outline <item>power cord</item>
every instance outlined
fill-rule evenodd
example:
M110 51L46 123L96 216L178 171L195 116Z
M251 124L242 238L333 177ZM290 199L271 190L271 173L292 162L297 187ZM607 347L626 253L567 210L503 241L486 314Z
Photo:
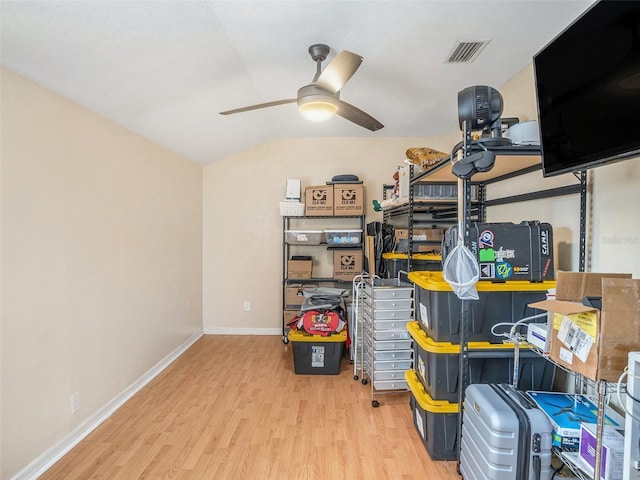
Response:
M497 323L491 327L491 331L492 335L497 336L502 336L510 339L515 336L516 328L520 325L526 324L532 320L539 318L545 317L548 315L547 312L542 313L523 318L514 323L515 322L505 322ZM495 332L497 327L504 327L506 326L511 327L509 333L504 332L500 333Z

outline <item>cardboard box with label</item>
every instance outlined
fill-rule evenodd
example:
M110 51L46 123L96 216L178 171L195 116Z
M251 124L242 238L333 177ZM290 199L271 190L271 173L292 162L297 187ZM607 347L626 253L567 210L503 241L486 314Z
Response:
M305 215L310 216L334 216L334 190L333 185L320 185L318 186L307 186L305 189Z
M334 193L333 197L334 201L334 216L355 216L364 214L364 188L362 184L349 184L337 183L333 185Z
M441 241L444 234L444 229L438 228L413 228L413 241ZM394 233L396 241L408 239L408 229L400 228L394 229Z
M354 250L338 249L334 251L333 272L333 278L338 280L351 281L357 275L362 274L363 260L362 250Z
M629 352L640 350L640 311L637 307L640 303L640 280L632 280L630 274L610 274L575 272L557 272L556 300L549 300L529 304L530 307L549 311L553 313L553 326L551 336L550 358L559 364L595 381L605 380L611 382L616 382L627 364ZM581 304L583 299L590 297L602 297L602 310Z
M598 421L598 401L596 396L556 392L534 391L527 391L528 395L545 414L548 418L552 426L552 444L562 448L575 449L579 448L581 423L592 423ZM604 421L605 425L624 429L624 418L610 407L606 406Z
M602 435L601 465L600 476L601 480L619 480L623 478L624 454L624 437L620 430L605 424ZM583 423L581 426L579 448L579 465L593 478L596 459L596 437L597 425L592 423Z
M289 279L305 279L312 278L313 260L288 260L287 265L287 275Z
M288 309L293 306L301 306L304 302L304 296L303 292L306 287L301 284L290 284L285 287L285 305Z

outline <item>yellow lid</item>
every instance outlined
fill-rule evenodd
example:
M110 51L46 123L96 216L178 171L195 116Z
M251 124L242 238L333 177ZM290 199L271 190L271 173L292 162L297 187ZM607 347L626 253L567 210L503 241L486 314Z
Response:
M290 341L295 342L333 342L335 343L346 342L347 338L347 334L346 329L328 336L315 335L311 335L299 330L290 329L287 336Z
M452 413L457 414L459 410L459 404L441 400L433 400L425 390L423 385L418 378L415 370L407 370L405 373L405 379L409 388L420 406L423 410L434 413Z
M556 288L556 281L552 280L540 282L532 282L520 280L509 281L496 283L485 281L480 281L476 283L476 289L480 292L517 291L546 291L550 289ZM408 280L424 289L434 291L453 291L450 285L444 279L441 271L416 271L408 273Z
M449 342L437 342L430 338L424 330L420 326L418 321L407 322L407 329L414 341L424 350L431 353L440 354L460 354L460 344L453 344ZM493 344L489 342L477 342L467 342L468 350L506 350L515 348L515 344L511 342L506 342ZM520 348L529 348L529 344L520 343Z
M420 253L416 253L412 255L412 260L435 261L441 261L441 255L433 254ZM404 260L408 260L408 254L406 253L385 252L382 254L382 258L387 259Z

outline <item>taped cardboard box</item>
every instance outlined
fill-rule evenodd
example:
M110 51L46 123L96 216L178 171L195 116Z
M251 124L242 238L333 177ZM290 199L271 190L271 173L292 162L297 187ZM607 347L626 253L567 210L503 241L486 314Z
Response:
M334 192L333 185L320 185L318 186L307 186L305 189L305 215L310 216L334 216Z
M352 216L363 215L364 211L364 189L362 184L341 184L337 183L333 185L334 191L333 200L334 198L334 216Z
M362 274L363 259L362 250L353 250L337 249L334 250L333 273L333 278L338 280L347 281L352 281L355 276Z
M557 272L556 300L549 300L529 304L533 308L539 308L553 313L553 326L551 340L550 359L594 381L605 380L611 382L617 381L628 362L628 352L640 350L640 280L632 280L630 274L609 274L574 272ZM584 305L580 302L586 297L602 297L602 310Z
M444 229L438 228L413 228L413 241L441 241L444 234ZM398 228L394 230L396 241L408 239L408 229Z
M302 305L304 302L304 297L303 292L305 287L301 284L291 284L286 286L285 291L285 306L289 307Z
M313 264L313 260L288 260L287 265L287 273L289 279L305 279L312 278Z

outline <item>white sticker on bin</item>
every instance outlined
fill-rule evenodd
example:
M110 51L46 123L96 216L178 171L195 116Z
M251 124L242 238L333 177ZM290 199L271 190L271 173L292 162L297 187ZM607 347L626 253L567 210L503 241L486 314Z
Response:
M429 320L426 306L420 302L419 306L420 310L420 317L423 323L426 325L427 329L430 329Z

